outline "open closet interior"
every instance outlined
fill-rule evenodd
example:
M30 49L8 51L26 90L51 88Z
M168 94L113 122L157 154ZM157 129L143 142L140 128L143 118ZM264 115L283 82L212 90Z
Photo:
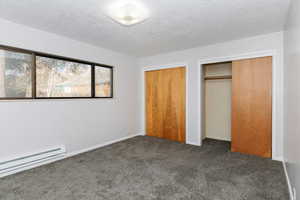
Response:
M231 61L230 62L222 63L210 64L204 65L203 69L204 79L204 112L204 120L204 135L203 139L207 138L227 141L231 141L231 105L232 65Z
M203 120L202 139L208 138L213 139L227 141L231 141L231 151L271 158L272 154L272 57L263 57L259 58L253 58L220 63L202 65L203 82L202 105L203 111L202 115Z

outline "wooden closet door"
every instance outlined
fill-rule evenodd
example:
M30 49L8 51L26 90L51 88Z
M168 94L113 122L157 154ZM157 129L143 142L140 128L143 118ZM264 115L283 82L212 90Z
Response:
M174 68L151 71L145 72L146 102L146 131L148 136L153 136L157 137L181 142L185 142L185 100L186 99L185 86L186 82L185 77L185 67L177 67L179 68Z
M261 57L263 58L258 58L234 61L232 67L232 142L231 150L234 152L238 152L271 158L272 152L272 57Z

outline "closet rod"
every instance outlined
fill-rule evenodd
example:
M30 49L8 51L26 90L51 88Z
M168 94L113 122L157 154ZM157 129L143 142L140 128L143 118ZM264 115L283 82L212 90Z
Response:
M232 76L230 75L225 75L223 76L210 76L204 77L204 80L213 80L228 79L232 79Z

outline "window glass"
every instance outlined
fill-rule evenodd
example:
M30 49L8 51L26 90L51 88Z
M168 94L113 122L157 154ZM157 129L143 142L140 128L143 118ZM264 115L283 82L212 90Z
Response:
M112 69L110 68L95 66L95 96L98 97L112 97Z
M32 98L32 55L28 54L10 51L4 50L0 50L0 98Z
M78 97L91 97L91 65L68 61L40 56L36 56L36 91L37 97L49 98Z

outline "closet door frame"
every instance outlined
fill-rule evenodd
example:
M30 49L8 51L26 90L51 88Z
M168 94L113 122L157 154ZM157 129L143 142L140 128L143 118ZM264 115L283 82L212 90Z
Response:
M243 54L224 57L216 57L200 60L198 61L198 65L202 72L203 65L208 64L210 64L222 62L227 62L246 59L257 58L271 56L272 58L272 159L282 161L282 158L277 156L278 152L278 144L277 137L280 137L281 131L278 127L280 127L280 125L276 126L276 122L280 120L277 120L280 114L276 106L279 97L281 96L278 96L278 89L276 86L277 81L279 81L276 75L280 73L279 70L280 70L279 66L280 64L279 62L280 58L276 50L271 50L269 51L254 52L247 54ZM201 73L200 77L200 80L203 80L203 75ZM202 87L203 81L200 81L200 87ZM204 133L201 128L201 138ZM200 103L203 105L203 102ZM203 119L200 120L203 121Z
M149 71L153 71L165 69L169 69L173 68L184 67L185 69L185 82L186 80L185 87L185 96L186 94L185 101L185 142L186 144L190 144L190 142L188 140L188 129L189 131L188 124L188 96L189 92L188 87L188 76L189 78L188 71L188 64L186 63L176 63L172 64L165 64L152 66L146 67L142 70L142 78L143 82L142 84L143 88L142 97L143 97L142 101L143 117L142 115L144 132L142 135L146 135L146 104L145 100L146 102L145 79L145 73Z

